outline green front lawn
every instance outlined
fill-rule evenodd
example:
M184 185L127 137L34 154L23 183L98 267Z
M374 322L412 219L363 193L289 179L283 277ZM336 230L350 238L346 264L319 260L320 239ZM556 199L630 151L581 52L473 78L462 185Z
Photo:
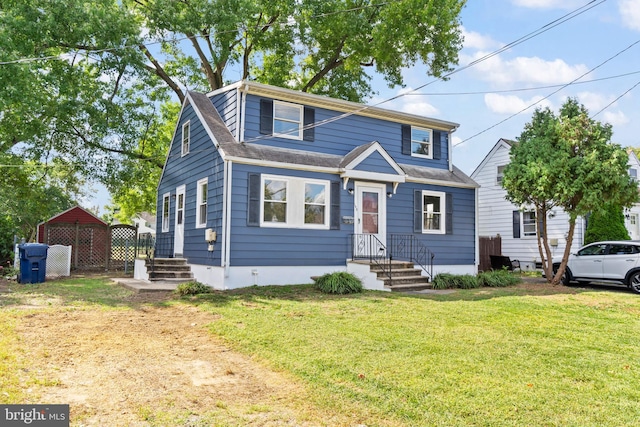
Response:
M632 293L599 291L579 292L560 286L554 292L521 292L516 289L487 289L460 291L450 295L421 297L374 292L351 296L333 297L318 293L309 287L257 288L198 298L200 307L217 315L218 319L211 326L212 332L224 337L237 349L255 356L304 380L313 391L317 404L342 413L353 413L356 421L368 425L392 424L412 426L509 426L607 426L640 425L640 298Z
M254 287L234 291L176 298L169 304L191 304L212 314L210 331L226 340L231 347L301 381L313 401L308 403L321 410L349 416L352 425L388 426L640 426L640 297L630 292L530 284L504 288L482 288L435 295L418 295L369 292L345 296L324 295L310 286ZM24 390L15 373L22 368L16 353L19 342L13 325L29 312L15 308L35 300L59 310L70 306L84 309L133 308L130 292L109 284L107 279L80 278L24 287L0 298L0 402L18 402Z

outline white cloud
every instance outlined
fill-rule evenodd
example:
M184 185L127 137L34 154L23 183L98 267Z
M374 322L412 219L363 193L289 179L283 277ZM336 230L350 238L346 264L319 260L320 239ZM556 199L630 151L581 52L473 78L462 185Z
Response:
M594 119L604 122L609 123L613 126L615 132L615 126L618 126L626 124L630 122L629 118L621 111L615 111L613 112L608 110L600 114L603 116L599 119L600 115Z
M580 6L584 4L584 0L513 0L512 3L517 6L528 8L537 9L573 9Z
M462 30L462 34L464 38L464 48L469 49L487 50L492 49L496 49L502 47L502 44L494 40L492 37L478 33L479 32L467 31L463 26Z
M612 102L616 98L611 95L605 95L597 93L591 92L580 92L575 96L577 100L586 107L588 111L592 114L600 110Z
M514 83L522 83L534 85L542 85L564 83L570 82L588 71L588 67L584 64L570 65L560 58L550 61L537 57L518 57L505 61L496 55L476 64L472 68L484 80L501 86L510 85ZM478 52L472 57L460 57L467 63L485 56L486 52Z
M542 96L536 96L528 100L512 95L505 96L493 93L489 93L484 96L485 103L492 112L500 114L515 114L521 112L531 106L531 112L536 108L552 107L551 103L547 100L543 100Z
M462 138L458 137L459 136L454 135L451 140L452 142L452 146L454 147L458 145L462 142Z
M640 2L637 0L619 0L618 6L620 13L622 19L623 25L631 29L640 31Z
M416 97L404 97L401 105L400 106L400 111L407 113L419 115L421 116L432 117L439 115L439 110L432 105L424 101L413 99L411 99Z

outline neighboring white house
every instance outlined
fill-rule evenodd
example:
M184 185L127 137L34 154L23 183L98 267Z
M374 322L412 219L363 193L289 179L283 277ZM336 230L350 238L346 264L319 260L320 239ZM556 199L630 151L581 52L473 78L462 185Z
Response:
M536 268L536 264L541 262L537 242L536 234L539 223L532 207L518 206L506 200L506 191L501 185L503 168L511 161L509 155L512 141L500 139L471 175L472 179L481 186L478 191L478 226L479 236L501 236L502 244L502 255L519 260L523 270ZM568 225L568 215L561 209L556 208L552 210L547 221L547 231L553 256L562 255L567 243ZM632 239L636 240L640 239L640 203L624 211L627 229ZM584 218L579 217L576 222L576 226L572 243L572 252L576 251L583 243L587 224ZM629 149L629 174L636 179L640 170L640 162L634 152Z
M146 212L141 212L137 217L132 218L133 224L138 227L138 234L150 234L155 236L156 232L155 228L156 220L156 216Z

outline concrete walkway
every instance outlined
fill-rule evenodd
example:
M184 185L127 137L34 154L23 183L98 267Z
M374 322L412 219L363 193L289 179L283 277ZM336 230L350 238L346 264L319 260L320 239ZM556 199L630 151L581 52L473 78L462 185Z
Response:
M148 281L130 278L112 278L113 281L125 287L138 292L167 292L174 291L181 282L161 281L156 281L152 282Z

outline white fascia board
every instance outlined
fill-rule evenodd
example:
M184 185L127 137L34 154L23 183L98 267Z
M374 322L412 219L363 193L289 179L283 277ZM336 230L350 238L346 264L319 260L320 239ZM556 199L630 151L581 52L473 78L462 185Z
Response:
M402 183L406 182L405 175L401 175L387 174L375 172L354 170L346 170L341 172L341 177L345 178L356 179L361 179L365 180L385 182Z
M470 176L473 180L481 170L485 167L488 162L490 162L492 158L498 150L499 148L503 147L510 151L511 146L502 138L497 141L497 142L481 162L472 173Z

